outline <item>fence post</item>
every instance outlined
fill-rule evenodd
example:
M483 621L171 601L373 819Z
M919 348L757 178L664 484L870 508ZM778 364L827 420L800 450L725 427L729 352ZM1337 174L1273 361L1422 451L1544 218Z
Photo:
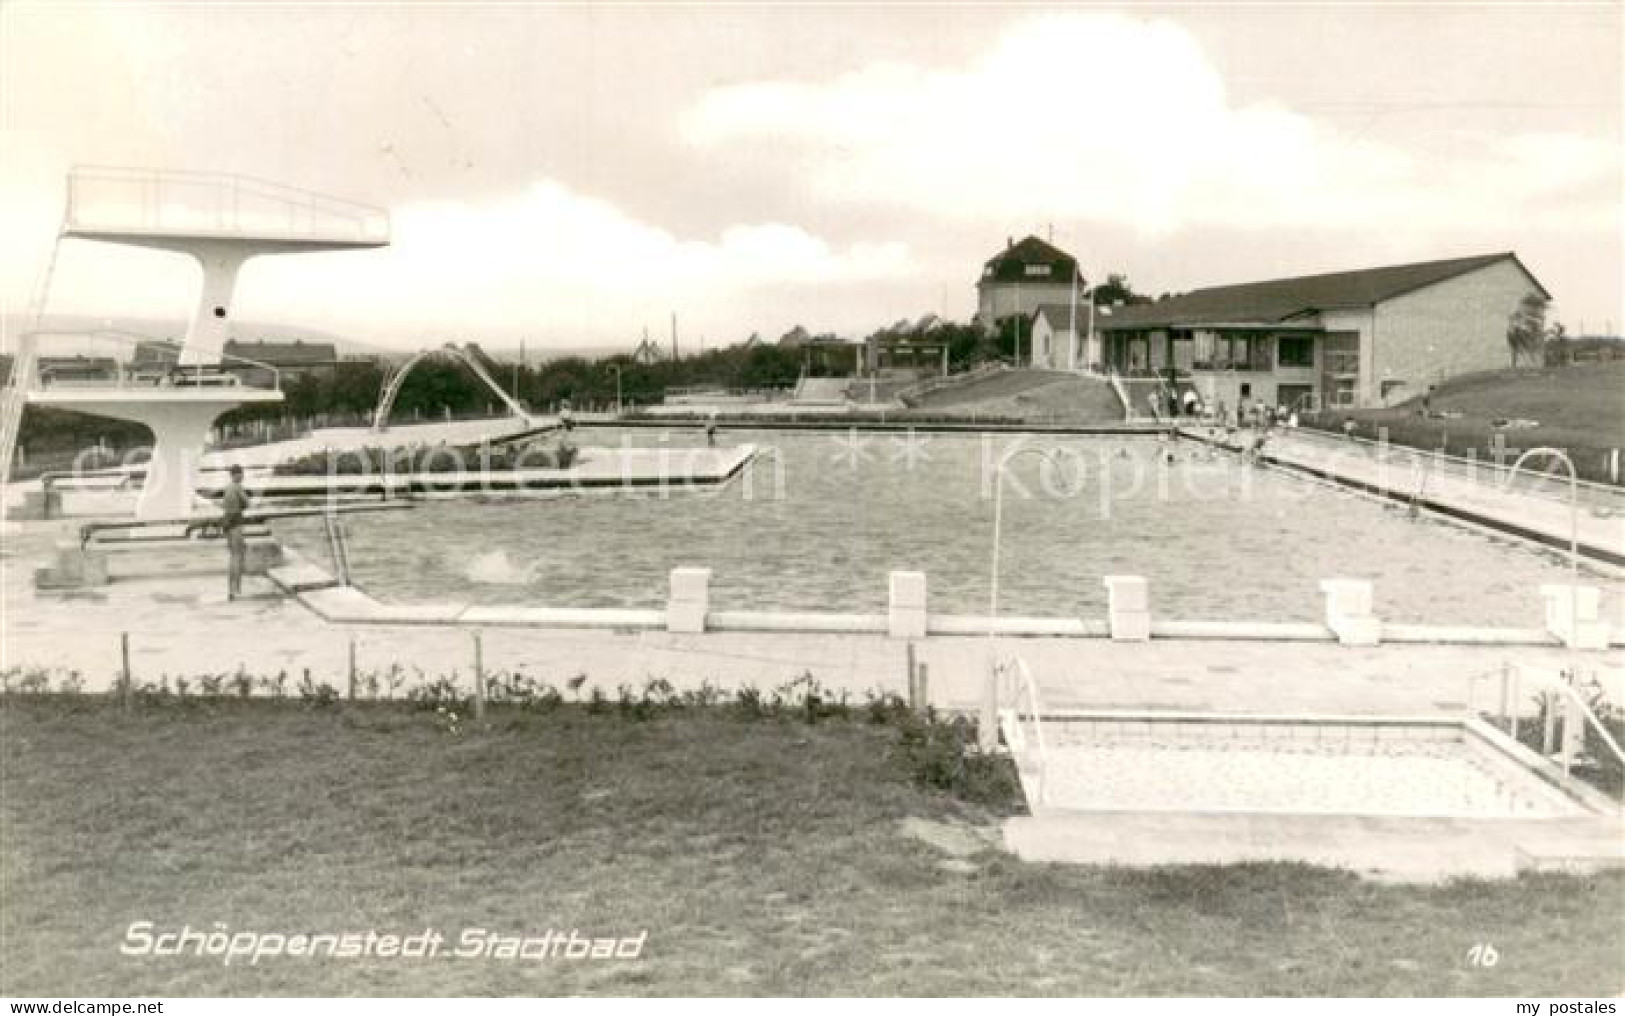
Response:
M1519 711L1520 690L1519 671L1512 670L1509 677L1510 693L1509 729L1512 740L1518 740L1520 722Z
M916 671L916 653L913 641L908 641L906 648L907 700L910 711L918 710L918 693Z
M133 681L130 658L129 637L128 632L121 632L121 652L122 668L120 680L120 702L124 711L129 711L132 703Z
M919 704L918 711L923 714L929 710L929 675L928 664L923 661L918 664L917 687Z
M347 699L353 702L356 696L357 680L357 649L355 636L351 635L348 640Z
M990 655L988 663L988 672L984 682L978 730L979 747L983 754L991 755L997 750L999 734L998 729L998 670Z
M1543 716L1544 721L1542 735L1542 756L1549 758L1555 752L1557 740L1558 704L1557 695L1550 693L1543 693L1541 697Z
M483 660L483 647L481 633L477 630L472 633L474 650L474 716L477 721L483 721L485 713L485 674Z

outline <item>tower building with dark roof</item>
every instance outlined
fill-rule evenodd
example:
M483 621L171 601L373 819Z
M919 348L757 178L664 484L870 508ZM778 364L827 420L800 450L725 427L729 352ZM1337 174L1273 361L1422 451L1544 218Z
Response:
M1006 248L986 261L977 284L978 296L977 323L989 331L995 330L999 322L1012 317L1027 319L1043 304L1068 303L1072 298L1075 286L1080 294L1087 283L1080 275L1077 259L1034 235L1018 241L1008 240Z

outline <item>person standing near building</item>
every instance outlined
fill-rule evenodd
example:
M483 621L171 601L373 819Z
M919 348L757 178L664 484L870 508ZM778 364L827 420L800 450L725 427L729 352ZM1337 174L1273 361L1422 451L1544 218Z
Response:
M245 514L250 505L249 498L242 485L243 468L235 463L229 470L229 481L224 490L221 501L222 514L221 529L228 547L228 600L236 600L240 595L246 556Z

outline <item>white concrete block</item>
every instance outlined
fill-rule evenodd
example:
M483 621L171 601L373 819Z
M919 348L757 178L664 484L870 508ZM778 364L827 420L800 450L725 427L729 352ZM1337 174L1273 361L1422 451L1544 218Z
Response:
M888 632L891 637L902 638L921 638L926 635L927 619L927 590L925 573L914 571L892 571L889 580Z
M1108 592L1110 611L1114 613L1121 611L1140 612L1149 611L1148 583L1145 578L1138 576L1109 575L1103 577L1103 583Z
M674 603L697 603L704 607L708 602L708 588L712 572L710 568L687 567L673 568L670 574L670 601Z
M924 638L927 632L927 613L924 609L894 608L888 612L888 634L895 638Z
M1573 648L1582 650L1601 651L1609 648L1610 629L1605 623L1582 621L1576 628L1573 640L1565 639L1566 644L1571 643Z
M915 571L891 571L889 577L889 600L892 608L912 608L925 609L927 602L927 580L925 572Z
M1108 615L1112 641L1148 641L1150 637L1151 619L1149 611L1124 611L1114 610Z
M702 603L672 601L667 607L667 631L672 633L699 634L704 632L707 612L706 605Z
M1571 648L1590 650L1603 650L1607 648L1610 633L1608 625L1600 620L1600 595L1597 587L1588 585L1546 584L1540 587L1545 609L1545 628Z
M1346 579L1326 579L1319 584L1325 598L1325 623L1337 636L1341 644L1361 646L1377 645L1381 642L1382 628L1381 621L1372 615L1372 585L1368 580Z
M670 574L670 597L667 607L667 630L676 633L696 634L704 632L706 616L708 612L709 581L712 573L710 568L680 567L672 570Z
M1595 622L1599 619L1600 595L1597 587L1588 585L1571 586L1567 584L1542 584L1539 589L1545 606L1548 626L1566 625L1572 610L1581 622Z
M1373 595L1372 584L1369 580L1347 579L1327 579L1321 581L1320 588L1324 595L1328 626L1336 627L1332 620L1336 617L1367 618L1373 613Z
M1373 646L1381 643L1382 625L1380 620L1370 617L1344 617L1333 623L1329 620L1328 625L1338 637L1340 644L1355 646Z

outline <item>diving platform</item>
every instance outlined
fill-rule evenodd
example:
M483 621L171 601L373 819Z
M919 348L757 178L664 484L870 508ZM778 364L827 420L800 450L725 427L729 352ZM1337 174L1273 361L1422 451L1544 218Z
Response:
M63 235L92 239L162 243L167 239L242 239L265 245L281 244L298 249L346 249L388 245L390 237L389 214L382 208L238 174L78 165L69 174Z
M228 336L231 298L240 267L251 257L276 254L304 254L376 248L390 244L388 212L376 207L239 175L101 167L77 167L69 174L62 238L106 242L175 252L195 257L204 271L199 301L183 344L182 365L217 361Z
M163 250L192 256L202 268L202 283L196 306L174 365L140 369L136 352L146 337L99 333L35 332L22 336L6 394L0 446L0 477L7 477L24 406L37 405L115 418L146 426L153 433L153 449L136 515L142 519L187 515L194 506L198 462L215 419L238 406L283 401L279 375L270 366L223 355L230 328L232 297L240 268L251 257L278 254L306 254L382 247L390 242L389 217L383 209L239 175L78 166L68 176L65 216L57 240L83 240ZM86 341L103 344L111 338L118 349L95 359L97 370L54 375L40 366L41 354ZM55 252L37 307L45 308L55 264Z

